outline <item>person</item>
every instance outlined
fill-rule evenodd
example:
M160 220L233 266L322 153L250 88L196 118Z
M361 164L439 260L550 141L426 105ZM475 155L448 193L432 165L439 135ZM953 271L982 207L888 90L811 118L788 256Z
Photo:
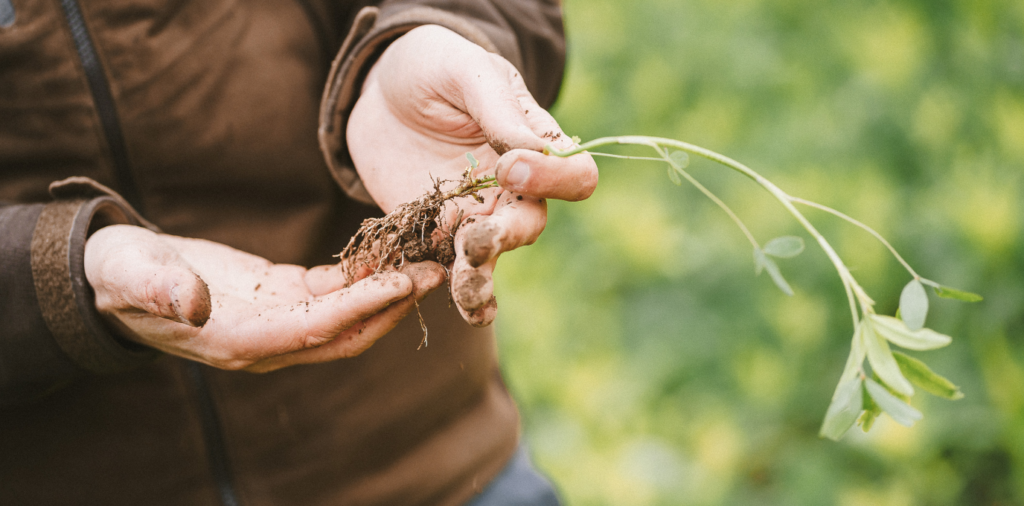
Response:
M534 242L545 225L547 198L578 200L588 197L597 183L596 165L586 153L565 159L543 155L543 145L570 143L546 110L558 92L564 57L560 7L555 0L254 1L70 0L49 3L0 0L0 410L0 504L405 504L542 504L555 500L551 488L532 471L519 443L518 414L501 378L491 324L496 311L491 276L499 253ZM386 212L432 188L435 178L458 179L466 166L466 151L480 160L478 175L495 174L501 187L482 192L483 202L462 198L445 209L446 222L486 224L488 251L481 263L466 261L464 227L455 234L457 257L452 266L407 262L396 270L349 278L333 259L365 218ZM443 282L450 271L453 283L472 279L474 290L451 303ZM423 337L417 307L429 331L428 346L418 349Z

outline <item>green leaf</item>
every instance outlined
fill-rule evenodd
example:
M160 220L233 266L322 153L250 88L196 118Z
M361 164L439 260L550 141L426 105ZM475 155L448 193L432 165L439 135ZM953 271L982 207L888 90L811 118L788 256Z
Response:
M903 288L900 298L899 308L901 317L911 331L915 331L920 329L924 326L929 306L927 295L923 286L918 279L913 279Z
M916 421L923 419L923 415L917 410L904 402L889 392L886 388L869 378L865 380L865 386L868 393L875 403L895 421L900 424L911 428Z
M851 344L851 348L840 382L852 379L860 374L862 364L866 356L866 352L858 329L854 333Z
M851 428L856 421L862 409L863 399L862 380L858 377L838 383L835 391L818 435L837 441Z
M870 430L877 418L882 413L881 409L873 400L870 395L864 395L863 406L864 410L861 414L856 423L861 426L862 431L866 433Z
M894 344L903 348L921 351L936 349L947 345L952 341L951 337L926 328L911 332L903 320L883 315L872 314L869 317L877 333Z
M791 288L782 275L777 265L772 259L767 257L763 251L755 248L754 253L756 274L760 275L763 270L767 270L772 280L781 291L787 295L792 296L793 292Z
M478 160L476 158L471 152L467 152L466 154L466 158L467 158L470 164L472 169L477 169L479 164Z
M689 156L686 152L677 150L673 151L669 154L669 162L671 166L678 170L684 169L689 166L690 160Z
M913 384L934 395L952 400L962 399L964 395L956 385L933 371L920 360L899 352L894 352L894 356L902 372Z
M983 300L983 297L977 294L960 290L945 286L934 287L935 292L939 297L969 302L978 302Z
M905 395L913 395L913 388L902 374L885 339L881 338L875 331L872 319L863 319L859 325L859 329L869 362L873 370L879 377L883 381L895 391Z
M784 236L773 239L767 243L763 249L765 254L779 258L791 258L797 256L803 251L805 246L802 238L795 236Z
M678 186L682 185L682 181L676 169L671 166L668 169L668 174L669 178L674 184Z

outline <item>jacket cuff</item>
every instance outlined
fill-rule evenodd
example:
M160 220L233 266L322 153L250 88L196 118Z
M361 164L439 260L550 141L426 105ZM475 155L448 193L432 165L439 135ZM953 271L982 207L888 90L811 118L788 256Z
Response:
M437 9L421 6L417 6L394 10L381 10L375 7L365 7L358 13L352 28L332 64L321 102L318 136L321 150L335 180L350 197L365 204L376 205L364 186L349 155L346 138L347 122L368 72L382 52L393 41L416 27L429 24L439 25L449 29L492 53L498 53L498 49L484 29L459 16ZM502 54L514 64L521 60L514 44L502 44L509 47Z
M40 214L31 238L31 266L34 288L43 319L59 348L80 368L96 374L109 374L131 369L155 357L159 353L154 350L118 340L109 333L95 307L94 295L85 277L84 264L84 249L86 240L91 233L105 226L123 224L144 226L156 230L155 226L145 220L122 198L111 190L87 178L78 177L51 184L50 191L56 200L46 205Z

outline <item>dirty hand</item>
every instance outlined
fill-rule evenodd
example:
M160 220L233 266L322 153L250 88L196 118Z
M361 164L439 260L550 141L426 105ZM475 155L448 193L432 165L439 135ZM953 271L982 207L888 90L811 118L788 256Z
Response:
M552 117L533 99L517 69L502 57L488 52L444 27L429 25L414 29L391 44L371 70L347 125L347 140L353 162L371 196L386 213L434 189L432 178L459 180L468 164L465 154L471 151L480 162L476 177L496 174L501 187L481 192L483 204L464 197L445 209L445 223L452 224L461 208L465 217L455 237L456 259L452 268L453 297L467 322L479 326L489 325L497 312L491 277L498 254L534 242L546 224L546 197L573 201L587 198L597 186L597 166L586 152L564 159L541 153L548 142L562 149L572 144Z
M84 259L86 276L96 295L96 308L122 337L163 351L225 369L261 372L301 363L317 363L358 355L391 329L414 307L415 302L444 282L444 270L434 262L408 264L399 272L385 272L350 284L337 265L307 269L294 265L274 264L262 258L214 242L157 234L140 227L120 225L102 228L87 240Z

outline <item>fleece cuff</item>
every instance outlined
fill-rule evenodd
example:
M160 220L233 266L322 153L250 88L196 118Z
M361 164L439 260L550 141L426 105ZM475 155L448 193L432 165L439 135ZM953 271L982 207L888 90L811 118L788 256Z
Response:
M117 340L109 333L94 306L94 295L86 279L84 269L84 249L86 240L93 231L108 225L127 224L156 228L144 219L122 198L111 190L87 178L71 178L51 185L50 191L56 200L46 205L40 214L31 238L31 262L32 276L39 308L46 325L60 349L78 366L91 373L106 374L129 370L155 357L157 351Z

